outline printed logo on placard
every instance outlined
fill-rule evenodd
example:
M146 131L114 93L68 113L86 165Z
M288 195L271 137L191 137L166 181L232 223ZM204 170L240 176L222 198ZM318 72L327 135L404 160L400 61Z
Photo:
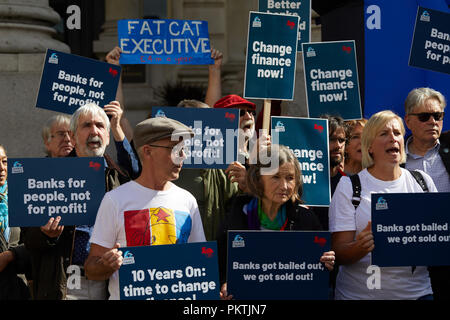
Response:
M89 167L92 168L94 168L95 171L98 171L100 169L101 165L100 163L92 161L89 162Z
M211 258L214 252L214 250L212 248L202 247L202 252L200 252L208 258Z
M123 263L123 265L134 264L135 262L135 261L134 257L132 253L128 251L127 250L124 254Z
M110 67L109 69L109 73L114 77L116 77L118 75L118 71L117 70Z
M260 28L261 26L261 21L259 17L257 16L256 16L253 21L252 26L252 27L256 28L254 27Z
M376 204L376 210L386 210L388 209L388 205L386 200L382 197L379 197Z
M238 233L238 236L237 234L232 242L232 247L234 248L245 247L245 242L243 238Z
M314 129L319 131L321 134L323 131L323 126L322 125L314 124Z
M295 22L288 20L287 23L287 27L288 25L291 29L292 30L295 26L296 25Z
M275 131L278 132L285 132L285 128L284 124L280 121L277 121L275 128Z
M235 114L227 112L225 114L225 118L226 118L231 122L233 122L234 121L236 117L235 118Z
M58 57L56 53L51 53L53 54L49 57L48 62L48 63L57 64L58 64Z
M319 244L322 248L326 243L327 242L325 238L316 236L314 238L314 243Z
M315 51L312 47L308 47L306 54L307 57L314 57L316 56L316 52Z
M420 17L420 21L426 22L430 22L430 16L429 12L425 10L421 15Z
M166 117L165 113L160 109L160 111L159 109L155 115L155 117Z
M18 173L23 173L24 171L23 167L21 163L17 161L15 161L12 168L12 172L13 174Z
M314 243L319 244L322 248L326 243L327 242L325 238L316 236L314 238Z

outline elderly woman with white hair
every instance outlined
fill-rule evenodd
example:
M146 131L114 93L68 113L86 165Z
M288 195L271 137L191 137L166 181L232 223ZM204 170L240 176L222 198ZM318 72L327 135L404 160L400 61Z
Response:
M272 145L267 148L267 156L270 161L263 161L266 159L258 158L257 164L250 165L247 175L246 180L250 195L245 194L237 197L233 203L231 211L223 223L221 232L218 237L219 269L222 284L221 293L221 299L231 299L232 295L228 295L226 281L226 239L228 230L275 230L280 231L291 230L313 231L322 229L319 220L307 206L303 205L302 196L303 190L300 164L289 148L283 145ZM332 250L323 253L320 260L328 270L332 270L334 266L335 254Z
M332 198L329 211L330 229L332 233L332 247L336 254L336 259L340 267L336 282L335 299L432 299L432 290L427 267L419 266L415 268L407 267L380 267L380 288L371 290L367 286L368 275L367 270L371 263L371 253L374 248L373 235L371 229L371 193L400 193L423 192L422 188L409 171L400 167L400 164L405 162L404 137L405 129L401 118L390 111L382 111L373 115L365 125L362 135L362 171L358 173L361 186L361 200L356 209L352 202L353 192L351 179L347 176L341 179ZM422 176L431 192L436 192L436 188L431 178L421 170Z

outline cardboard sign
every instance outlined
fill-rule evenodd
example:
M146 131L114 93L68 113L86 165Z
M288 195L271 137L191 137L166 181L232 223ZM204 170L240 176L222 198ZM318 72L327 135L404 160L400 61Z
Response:
M259 11L262 12L299 16L298 35L298 42L297 51L301 52L302 48L301 44L305 42L310 42L311 34L311 0L294 1L276 0L259 0Z
M380 266L417 266L450 265L450 217L448 213L448 205L450 201L450 193L433 193L408 193L372 194L371 206L372 214L372 231L374 236L375 248L372 253L372 264Z
M421 7L418 7L409 61L410 66L421 68L444 73L450 74L450 14L448 13Z
M121 71L121 67L119 66L84 57L48 49L45 58L39 90L36 103L36 107L69 114L73 114L78 108L88 103L94 103L101 107L116 99L116 93Z
M297 40L299 17L295 16L263 13L261 12L250 12L249 18L248 35L244 90L244 98L255 99L264 99L293 100L295 81L296 62L297 50Z
M324 114L339 115L345 120L361 119L362 117L358 75L355 48L355 41L350 41L323 42L315 43L303 43L303 55L305 82L307 96L308 114L310 118L317 118Z
M324 252L329 251L330 243L329 232L281 231L228 231L227 290L237 300L317 300L328 299L328 288L329 274L324 265L320 262L320 258Z
M296 118L292 117L271 117L272 140L278 139L278 143L289 147L297 158L300 163L302 173L303 191L302 199L307 205L314 206L329 206L331 195L330 187L329 164L328 129L328 120L324 119Z
M223 109L203 108L199 109L193 108L163 107L152 107L152 117L158 117L162 116L177 120L190 127L194 132L195 136L191 140L186 140L185 147L186 158L183 163L183 168L217 168L226 169L228 165L237 159L239 116L239 109Z
M90 226L94 225L97 212L105 192L105 182L104 159L95 157L68 158L8 158L8 188L9 222L10 226L15 227L44 226L51 217L61 216L60 225L85 225Z
M138 19L134 20L118 20L118 32L119 44L122 50L120 61L121 64L189 64L194 65L209 64L213 64L214 60L211 58L208 25L208 21L188 20L175 20L165 19L161 20L151 19Z
M195 243L133 247L127 247L119 249L123 252L123 264L119 270L119 287L121 300L219 300L220 287L218 273L217 247L216 242Z

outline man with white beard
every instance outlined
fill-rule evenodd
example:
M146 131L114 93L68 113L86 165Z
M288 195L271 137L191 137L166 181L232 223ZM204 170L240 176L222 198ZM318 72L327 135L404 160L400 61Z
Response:
M251 150L250 140L256 138L255 124L256 108L255 104L235 94L231 94L224 97L219 100L214 104L214 108L235 108L240 110L239 134L243 136L243 138L240 136L238 140L238 160L231 163L225 171L231 182L236 182L239 184L239 188L243 191L247 191L247 188L245 180L246 174L246 167L249 163ZM269 146L271 142L270 136L266 134L262 134L257 141L259 147Z
M123 172L105 152L106 148L109 144L110 140L109 130L111 129L115 138L118 134L124 134L120 125L120 105L118 102L113 101L103 109L95 104L91 103L83 106L76 110L71 119L70 124L71 135L75 145L74 149L69 156L86 157L103 157L105 160L105 175L106 191L109 191L130 180L127 174ZM105 281L88 280L84 275L84 262L87 257L89 249L89 239L93 228L89 226L77 226L76 230L72 258L72 265L78 266L81 271L81 287L72 289L68 288L66 299L94 299L99 300L107 298L107 289ZM108 118L109 114L111 117L111 122Z

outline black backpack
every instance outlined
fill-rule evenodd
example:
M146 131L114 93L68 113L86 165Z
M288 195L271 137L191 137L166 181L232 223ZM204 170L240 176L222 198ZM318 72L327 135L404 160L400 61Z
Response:
M349 177L351 179L352 185L353 190L352 203L356 210L361 200L361 185L360 181L359 176L358 174L354 174ZM424 179L422 174L418 171L408 169L408 170L412 175L421 187L422 188L424 192L429 192L428 186L427 185Z

